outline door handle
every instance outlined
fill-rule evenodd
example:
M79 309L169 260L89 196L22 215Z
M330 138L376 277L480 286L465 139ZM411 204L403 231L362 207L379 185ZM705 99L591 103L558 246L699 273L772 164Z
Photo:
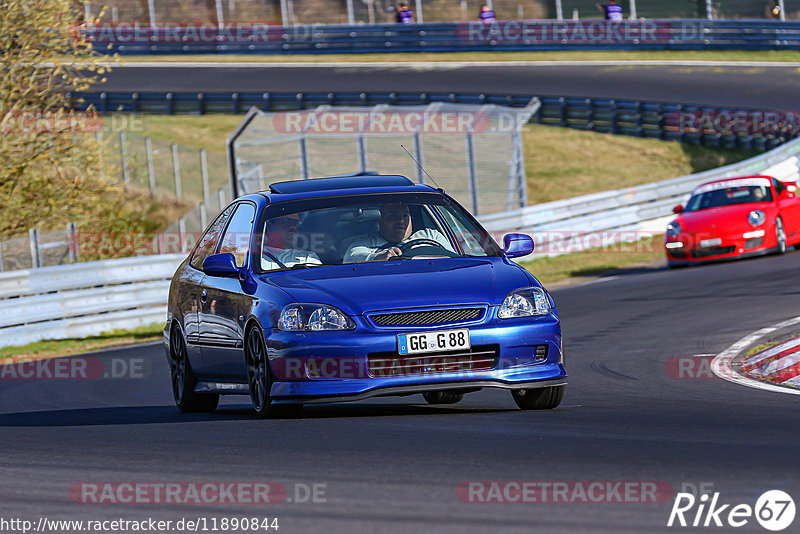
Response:
M202 290L201 296L200 298L201 302L205 303L207 299L208 293L206 289Z

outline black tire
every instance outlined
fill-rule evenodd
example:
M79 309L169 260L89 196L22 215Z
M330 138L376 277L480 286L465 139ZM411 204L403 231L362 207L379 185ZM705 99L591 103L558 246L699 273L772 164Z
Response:
M263 335L260 329L254 326L248 330L245 345L245 360L247 371L247 377L251 400L255 413L261 418L297 417L302 413L302 404L286 405L274 405L270 396L270 392L273 381L271 370L268 359Z
M516 390L512 391L513 399L520 409L525 410L550 410L556 408L561 402L564 396L565 386L553 386L551 387L539 388L524 390Z
M214 412L219 402L219 394L199 394L194 391L197 380L191 369L184 338L179 328L174 326L170 335L170 369L173 394L176 405L182 413Z
M427 392L423 393L423 397L428 404L452 404L457 403L463 399L464 394L462 393L447 391L434 391L432 392Z
M776 254L780 255L785 253L787 249L786 240L786 235L781 218L780 217L776 219L775 228L775 233L777 245L776 250Z

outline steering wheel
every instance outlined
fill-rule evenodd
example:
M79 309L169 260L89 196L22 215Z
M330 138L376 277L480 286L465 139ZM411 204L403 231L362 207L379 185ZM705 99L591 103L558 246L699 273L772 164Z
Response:
M427 238L417 238L401 244L386 243L378 248L377 251L387 250L392 247L396 247L400 249L402 253L402 256L407 256L407 253L413 249L419 247L423 247L426 249L435 248L436 250L429 253L431 255L444 255L452 257L452 256L456 255L441 244L435 240ZM421 255L428 255L426 254L418 254Z

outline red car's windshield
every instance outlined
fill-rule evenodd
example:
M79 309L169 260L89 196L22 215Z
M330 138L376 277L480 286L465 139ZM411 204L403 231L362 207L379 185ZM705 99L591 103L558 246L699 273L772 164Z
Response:
M763 184L761 185L745 185L715 189L695 193L690 199L684 211L694 211L736 204L752 203L769 201L773 201L772 191L770 185Z

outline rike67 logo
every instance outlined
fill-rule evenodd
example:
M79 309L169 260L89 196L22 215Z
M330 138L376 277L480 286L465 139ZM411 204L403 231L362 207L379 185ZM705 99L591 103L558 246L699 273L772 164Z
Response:
M749 524L754 519L763 528L772 531L781 531L787 528L793 523L795 516L795 504L791 496L780 490L771 490L762 494L756 501L754 506L744 503L736 504L722 503L719 491L712 494L704 493L698 497L691 493L678 493L668 519L667 526L694 527L728 527L739 528Z

